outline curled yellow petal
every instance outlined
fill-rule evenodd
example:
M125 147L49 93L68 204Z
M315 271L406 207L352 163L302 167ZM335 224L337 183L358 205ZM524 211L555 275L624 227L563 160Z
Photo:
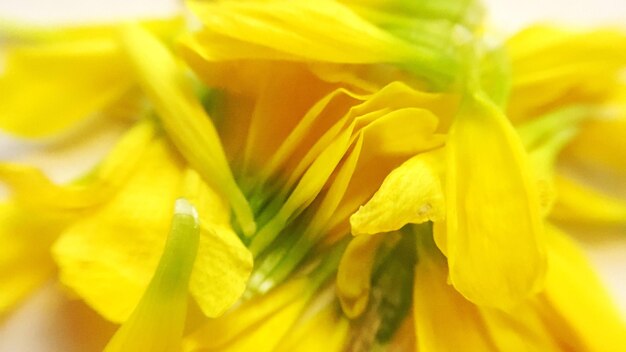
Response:
M186 199L182 198L176 201L174 215L169 236L157 268L151 281L141 299L131 315L123 324L110 341L103 351L110 352L144 351L155 352L159 351L168 352L178 350L181 342L187 311L188 286L198 247L200 230L198 216L194 207Z
M534 293L541 287L545 268L545 254L542 238L542 225L538 195L521 142L501 111L482 96L478 94L468 98L463 104L451 129L447 146L446 191L446 212L447 222L445 251L450 267L450 279L457 290L474 303L502 307L511 306Z
M369 298L372 272L374 268L374 264L377 251L385 236L379 235L372 236L360 236L352 239L342 257L338 268L336 286L339 299L344 313L350 318L358 317L364 311L367 306Z
M445 210L443 192L439 175L440 163L433 154L426 152L418 155L410 159L389 174L385 179L379 189L369 201L349 218L353 235L372 234L397 230L409 223L421 223L427 221L438 221L443 219Z

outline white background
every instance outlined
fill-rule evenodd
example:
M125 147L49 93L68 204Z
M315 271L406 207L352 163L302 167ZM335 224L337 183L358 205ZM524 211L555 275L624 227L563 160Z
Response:
M622 25L626 29L626 0L486 0L492 30L501 34L510 33L528 24L539 21L549 21L588 26L600 24ZM149 14L160 15L171 13L179 7L178 2L172 0L0 0L0 29L4 19L19 20L47 24L70 22L87 22ZM49 307L59 300L53 288L47 287L22 308L17 314L4 322L0 322L0 351L27 351L31 352L46 351L80 351L78 347L67 344L62 324L54 315L59 311ZM585 249L620 306L624 316L626 316L626 233L625 236L584 242ZM32 161L37 162L59 179L64 177L60 174L54 174L59 162L46 160L45 155L32 154L32 148L21 146L0 136L0 159L13 159L25 156ZM113 140L120 131L112 129L104 132L100 142L84 142L95 149ZM63 156L64 162L81 159L79 155L68 152ZM88 168L93 159L80 167ZM75 167L82 163L70 162Z

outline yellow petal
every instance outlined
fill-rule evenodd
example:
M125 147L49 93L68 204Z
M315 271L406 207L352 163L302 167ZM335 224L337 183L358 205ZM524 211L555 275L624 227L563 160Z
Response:
M424 245L418 246L418 262L415 269L413 300L413 310L417 340L418 351L497 351L485 331L485 326L477 306L468 301L451 286L447 282L448 275L445 258L434 247L434 243L429 243L430 249Z
M552 208L556 195L554 180L554 175L557 158L565 146L579 133L581 122L585 119L591 117L596 110L586 106L574 106L563 108L520 125L516 129L529 155L533 175L537 183L542 214L547 215Z
M234 352L246 352L250 351L269 352L275 351L282 339L292 327L306 306L307 300L299 297L296 301L291 303L274 314L239 338L233 341L226 346L214 349L203 347L197 351L221 351L226 350Z
M253 240L250 247L253 253L259 253L266 247L294 216L298 214L314 200L353 142L357 144L355 148L364 148L355 156L359 158L360 164L345 163L351 170L337 182L344 185L336 191L340 194L346 192L344 198L348 199L344 209L334 214L327 214L339 219L338 214L342 216L341 221L346 219L346 211L352 213L358 204L371 195L377 185L368 175L363 175L369 182L351 180L353 171L374 161L377 156L395 164L398 158L405 158L418 152L435 148L443 143L442 136L435 133L438 121L437 117L427 110L415 108L402 108L388 113L378 112L357 117L315 160L304 174L294 190L279 211L259 232ZM358 197L351 195L347 179L357 185L354 192L358 192ZM384 177L381 173L388 170L381 166L375 175ZM316 221L333 223L333 219L316 219ZM335 203L327 212L340 205Z
M248 203L235 181L231 171L215 127L205 112L198 97L194 93L192 83L181 65L162 43L145 29L138 25L129 24L122 29L124 47L134 68L137 78L156 109L166 131L180 152L200 174L204 180L227 197L245 234L250 235L255 232L254 216Z
M200 179L199 175L194 170L187 170L183 180L183 195L196 206L201 220L201 233L198 254L190 282L190 291L204 314L210 317L215 317L222 314L239 299L246 287L247 281L253 266L252 255L242 243L230 225L230 212L226 202L222 199Z
M315 209L314 214L308 223L302 223L304 228L289 251L283 258L271 265L267 264L258 268L255 275L250 279L249 287L271 287L275 282L280 282L286 278L306 256L312 248L317 242L327 231L329 227L329 222L341 201L350 182L359 159L363 143L361 138L355 144L353 148L345 158L333 181L319 204Z
M241 120L238 126L231 123L226 123L233 130L232 137L246 143L240 148L242 156L235 156L239 165L239 175L253 180L257 185L273 177L286 177L283 173L297 160L306 153L325 131L335 124L337 116L344 114L354 102L361 99L358 95L319 79L305 65L298 63L286 63L279 65L255 63L249 63L265 74L255 73L254 78L247 75L239 79L227 78L229 85L250 85L249 80L255 80L259 87L253 93L254 109L245 120ZM304 87L307 89L284 90L285 85ZM272 126L272 133L267 133L267 126ZM222 65L214 68L220 70Z
M144 121L132 128L115 146L105 159L85 179L65 185L58 185L49 180L39 169L19 164L0 164L0 180L4 181L11 189L12 195L17 202L35 210L49 211L53 210L64 211L76 211L97 205L112 196L128 177L135 167L146 147L153 138L155 133L153 123Z
M561 156L561 164L566 168L575 172L593 185L602 187L618 195L626 196L626 188L623 181L626 177L626 166L621 156L626 153L626 143L622 137L626 132L626 111L625 107L626 99L622 96L621 100L609 101L607 109L608 114L600 112L594 115L595 119L587 121L581 125L580 132L572 142L566 147ZM626 94L626 87L622 94ZM613 106L614 103L619 105Z
M75 291L93 308L108 320L120 322L125 320L137 304L149 281L156 267L166 239L175 199L180 196L179 187L182 176L182 166L178 156L164 139L157 139L150 143L132 176L112 198L101 206L84 214L65 231L53 247L53 255L60 268L60 281Z
M72 288L90 305L109 320L122 321L126 318L144 290L155 267L164 241L173 202L179 195L184 195L197 204L199 216L202 222L198 255L191 279L190 290L203 312L210 317L220 315L238 299L244 290L252 265L252 257L230 226L230 213L225 201L207 186L193 170L184 170L181 161L170 145L160 137L149 143L129 178L109 200L101 206L82 214L81 218L66 230L54 248L55 257L61 268L61 281ZM129 238L128 233L135 234Z
M358 114L363 107L363 115L357 115L349 126L339 134L342 139L336 139L320 156L326 156L330 153L336 153L331 164L318 157L307 171L277 215L265 226L253 240L251 247L253 251L267 245L286 225L285 215L295 217L316 197L312 218L303 226L302 233L290 250L287 256L275 266L264 267L251 280L251 286L261 286L259 281L271 274L271 281L281 281L299 263L317 241L332 228L348 226L348 217L373 194L388 173L411 155L440 146L443 142L443 137L435 132L438 125L438 118L426 109L412 108L401 108L388 112L384 109L367 112L370 108L375 109L380 99L391 101L390 107L397 105L418 103L421 99L416 99L416 95L424 98L402 85L390 85L375 98L354 110ZM307 179L314 171L318 173L316 178ZM319 189L326 184L326 192ZM402 97L410 98L401 103ZM326 180L332 172L335 176ZM337 165L341 157L343 162ZM340 235L345 235L343 228Z
M445 253L450 267L450 280L459 292L476 304L501 307L511 306L541 289L545 267L545 254L541 238L542 228L538 195L521 142L504 115L495 106L479 95L466 99L450 131L447 148L446 190L447 221Z
M55 270L54 263L49 253L50 246L71 219L71 217L53 215L41 212L36 214L29 210L11 203L2 203L0 207L0 318L8 313L19 303L53 276Z
M422 102L424 108L402 108L384 115L368 124L359 132L363 139L363 146L356 166L342 200L327 225L329 229L343 227L342 231L349 231L349 225L348 218L375 193L388 174L409 158L416 154L440 147L444 141L444 137L436 132L439 128L439 116L430 111L429 102ZM364 123L371 117L364 114L362 119L357 120L357 123ZM400 96L396 96L397 100L401 100Z
M394 170L386 177L379 189L369 201L349 218L353 235L372 234L397 230L409 223L421 223L427 221L438 221L444 219L444 203L443 192L439 175L440 171L440 161L436 160L436 156L432 152L419 154L410 159Z
M76 126L79 121L97 112L120 97L132 84L130 68L127 64L116 40L112 27L108 32L90 37L85 35L75 39L46 41L32 45L21 45L9 48L6 60L5 75L0 78L0 89L3 93L0 97L0 128L8 133L22 137L35 138L58 133L69 127Z
M181 198L176 201L170 233L157 268L144 294L131 315L114 335L104 350L105 352L148 351L155 352L160 351L167 352L177 350L180 346L187 313L187 301L189 280L196 256L199 240L200 229L198 216L194 207L185 198Z
M202 22L205 30L187 41L190 47L201 54L207 60L231 60L244 58L301 61L321 61L356 64L385 62L408 63L419 67L421 72L432 71L433 75L438 77L447 76L454 71L454 63L444 50L438 51L401 39L363 19L343 4L334 1L320 0L314 4L304 1L269 1L261 4L250 2L212 2L189 1L189 6ZM215 37L215 33L230 39L226 45L224 38ZM318 26L310 26L311 22L322 24Z
M562 350L553 331L546 326L541 315L530 302L526 301L512 309L504 310L477 305L467 300L447 282L448 272L445 259L438 251L430 238L421 238L421 244L418 244L418 262L416 266L414 289L414 311L418 345L420 349L436 351L454 351L458 350L479 351L558 351ZM418 233L417 236L429 234Z
M336 283L337 294L344 312L349 318L355 318L362 314L367 306L369 299L372 272L374 268L374 264L377 252L385 236L377 235L372 236L362 236L354 238L351 240L342 257L338 269Z
M301 300L304 296L308 296L308 281L304 279L296 279L282 285L266 294L247 301L232 311L219 318L210 320L189 336L185 338L184 351L224 350L238 344L254 342L262 344L263 334L250 335L249 332L257 330L273 317L280 316L282 310L282 315L286 315L288 319L294 315L292 311L297 309L288 307L301 307ZM272 339L272 344L278 343L273 336L277 334L264 330ZM282 318L275 318L280 325ZM277 328L284 330L285 326Z
M303 176L296 187L274 217L260 229L253 239L249 247L253 254L257 255L264 251L268 246L293 218L307 207L319 193L333 171L347 150L350 144L351 131L346 130L335 141L318 156Z
M299 322L281 341L275 350L282 351L317 352L319 351L340 352L345 350L345 344L348 337L350 326L348 320L340 316L332 302L323 308L313 316L303 322Z
M268 79L274 82L266 85L256 102L254 113L251 121L244 156L247 163L244 167L253 173L255 169L250 167L249 163L260 169L260 175L252 175L255 179L259 177L258 183L264 182L272 177L285 177L276 173L281 168L288 168L290 160L297 160L310 149L313 145L335 122L335 116L348 110L354 101L358 101L363 98L345 89L337 89L318 99L319 90L327 91L329 87L311 79L308 75L298 74L291 74L285 78L283 73L274 74ZM302 97L281 89L287 82L308 86ZM270 135L267 131L267 126L277 126Z
M533 26L521 32L509 40L507 47L511 61L513 76L511 99L508 107L509 117L514 121L521 121L547 112L556 106L561 106L573 103L581 103L602 102L619 84L619 73L626 65L626 34L622 31L608 28L584 32L578 32L565 28L546 26Z
M562 175L558 175L555 179L555 187L557 194L556 202L549 216L553 220L568 224L618 225L626 223L626 201L612 196L594 188Z
M545 292L541 294L538 305L551 328L560 333L560 343L573 349L579 349L587 351L617 351L626 345L626 322L619 312L587 258L574 242L554 227L547 227L548 251L549 268L547 274Z

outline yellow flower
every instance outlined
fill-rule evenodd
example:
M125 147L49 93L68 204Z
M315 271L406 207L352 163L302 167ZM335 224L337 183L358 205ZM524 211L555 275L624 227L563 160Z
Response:
M626 65L622 49L626 40L620 32L609 30L575 34L555 28L535 27L512 38L501 48L490 48L483 39L483 10L476 1L226 1L188 1L189 18L21 32L9 49L6 74L0 79L0 87L12 92L0 98L0 128L16 136L31 138L55 136L71 146L71 129L89 128L88 116L114 117L115 111L124 110L126 131L95 169L69 183L54 183L38 168L18 163L0 163L0 179L12 192L0 209L0 314L7 314L43 282L53 277L103 319L121 324L105 351L322 351L439 351L610 350L624 345L625 325L576 245L555 227L577 224L623 226L626 206L617 194L602 193L586 182L602 174L623 187L625 170L618 156L604 149L622 150L624 86L616 76ZM597 162L588 178L577 177ZM601 64L603 56L611 54L610 65ZM612 135L611 144L597 142ZM23 93L37 81L38 89Z

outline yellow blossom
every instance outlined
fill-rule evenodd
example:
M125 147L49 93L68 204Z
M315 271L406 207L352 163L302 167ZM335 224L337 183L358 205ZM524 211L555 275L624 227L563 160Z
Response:
M37 167L16 161L0 162L0 179L10 193L0 208L0 313L4 318L48 280L92 311L94 320L120 325L105 351L537 351L612 351L625 345L626 326L583 254L563 230L623 229L626 214L623 151L625 85L618 75L626 66L626 36L617 28L581 32L553 26L534 26L497 45L492 45L479 1L280 0L189 0L176 18L47 29L10 27L6 69L0 80L0 129L13 136L44 141L34 148L72 147L77 134L122 115L125 131L93 169L61 184Z

